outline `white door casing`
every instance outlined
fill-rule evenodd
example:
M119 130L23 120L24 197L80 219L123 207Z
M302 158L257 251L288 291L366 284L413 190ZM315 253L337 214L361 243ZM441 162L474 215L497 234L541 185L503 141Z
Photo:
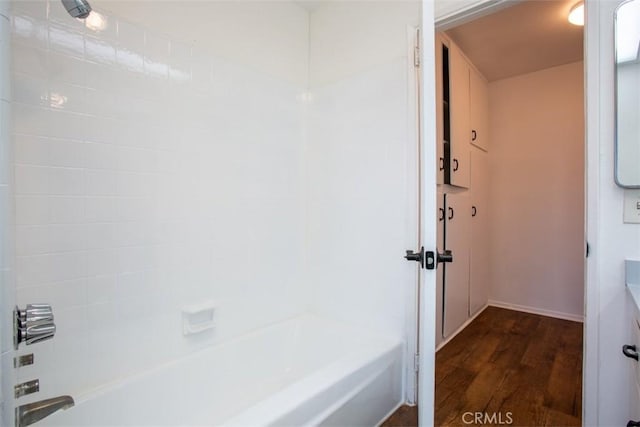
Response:
M421 156L422 167L421 182L421 241L426 251L436 251L437 227L437 205L436 182L437 178L436 127L435 64L434 1L425 0L422 7L421 56L422 92L421 122L422 127ZM420 315L421 320L419 341L420 367L418 379L419 385L419 426L434 425L435 370L436 278L436 270L421 269Z

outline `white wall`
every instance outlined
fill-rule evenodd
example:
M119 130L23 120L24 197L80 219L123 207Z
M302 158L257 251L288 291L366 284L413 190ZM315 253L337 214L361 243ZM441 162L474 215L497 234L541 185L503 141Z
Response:
M493 82L489 85L491 146L490 151L490 202L491 300L500 304L517 306L572 319L581 319L583 315L584 275L584 121L583 62L578 62Z
M11 229L12 211L11 161L10 128L10 39L11 41L9 3L3 0L0 4L0 406L0 424L9 426L12 414L11 405L13 398L11 394L15 376L12 367L13 357L11 321L12 304L14 300L13 267L13 242Z
M587 270L585 366L585 424L590 425L625 425L632 415L633 404L629 401L632 379L629 362L621 354L621 348L630 338L630 315L624 283L624 259L640 259L640 225L623 223L622 216L624 190L614 184L614 43L613 39L614 11L621 1L587 1L586 51L587 111L588 177L587 210L587 228L592 254L587 261Z
M328 2L310 14L310 95L307 151L308 209L307 215L308 273L312 291L312 310L402 338L406 333L407 293L414 291L416 266L403 259L405 249L415 247L417 236L415 203L417 178L410 164L415 163L416 143L410 129L415 129L415 118L409 114L407 24L418 24L420 17L419 2Z
M175 41L196 46L201 50L227 61L257 69L266 74L286 80L299 87L306 87L308 75L308 14L306 10L286 1L241 0L219 1L186 0L163 2L163 7L158 7L156 2L135 0L99 0L99 5L132 22L168 36Z
M69 17L58 0L14 3L12 44L16 209L17 303L46 302L53 304L58 329L55 339L20 351L35 351L36 365L19 370L19 380L40 378L41 392L18 403L64 394L80 397L90 389L306 310L307 293L303 273L305 195L302 170L304 107L300 95L307 90L308 13L294 4L275 2L252 7L242 2L220 5L211 23L205 15L178 12L184 2L153 2L152 18L144 26L134 23L136 17L103 10L99 1L93 6L107 18L108 28L98 32ZM181 307L212 300L216 305L216 330L187 338L182 336ZM217 42L190 38L210 24ZM164 18L173 14L172 26L158 28ZM255 25L267 16L269 25Z

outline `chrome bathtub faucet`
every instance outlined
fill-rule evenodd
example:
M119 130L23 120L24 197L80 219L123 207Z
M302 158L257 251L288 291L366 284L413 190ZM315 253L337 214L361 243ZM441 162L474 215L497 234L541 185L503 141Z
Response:
M18 406L15 410L15 427L25 427L37 422L59 410L64 410L74 406L74 401L72 397L66 395Z

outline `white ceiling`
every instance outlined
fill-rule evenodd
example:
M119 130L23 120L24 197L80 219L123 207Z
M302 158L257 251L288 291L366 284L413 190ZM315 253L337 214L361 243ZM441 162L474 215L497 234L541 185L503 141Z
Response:
M493 81L582 60L583 56L583 27L578 27L568 23L567 18L568 12L578 0L530 0L517 3L509 7L446 31L449 36L456 42L475 66L489 81Z

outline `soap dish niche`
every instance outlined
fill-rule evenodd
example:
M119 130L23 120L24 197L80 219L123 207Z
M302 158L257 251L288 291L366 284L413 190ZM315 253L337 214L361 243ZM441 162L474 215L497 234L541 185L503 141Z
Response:
M201 333L213 329L215 326L215 318L216 306L215 302L209 301L207 302L184 306L182 310L183 335L186 336Z

